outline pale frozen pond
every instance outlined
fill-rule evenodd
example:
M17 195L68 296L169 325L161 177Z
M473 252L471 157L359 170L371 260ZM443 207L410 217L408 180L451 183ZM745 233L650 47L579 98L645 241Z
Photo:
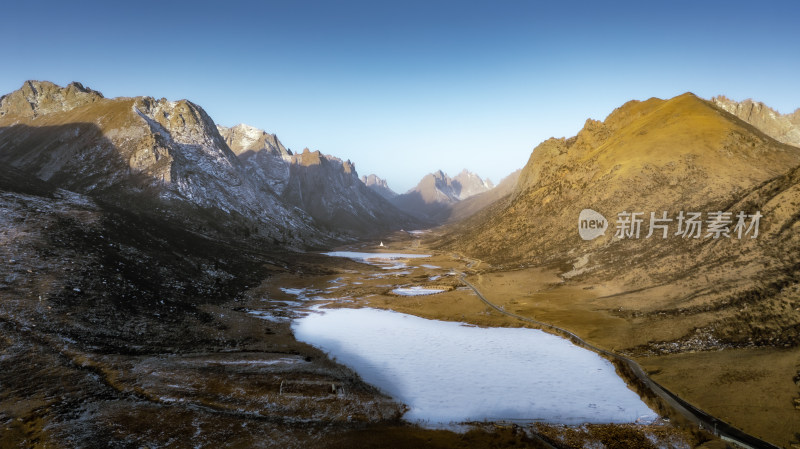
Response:
M411 287L399 287L391 290L394 294L402 296L421 296L430 295L443 292L446 290L439 288L427 288L419 286L413 286Z
M538 330L518 328L481 328L458 323L429 320L396 312L364 308L360 309L326 309L295 320L292 325L296 338L320 348L338 361L351 367L366 381L411 408L403 418L432 427L439 427L467 421L498 420L536 420L567 424L651 421L657 417L617 375L611 363L592 352L578 347L566 340Z

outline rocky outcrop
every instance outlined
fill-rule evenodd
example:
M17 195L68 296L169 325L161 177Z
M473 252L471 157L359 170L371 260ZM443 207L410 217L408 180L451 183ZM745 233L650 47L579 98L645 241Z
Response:
M291 151L285 148L275 134L270 134L263 130L244 124L240 124L229 128L217 125L218 130L225 140L226 143L237 156L250 152L261 152L263 151L286 160L292 155Z
M361 181L368 187L386 199L391 199L397 196L397 193L392 190L388 185L387 181L381 178L374 174L370 174L361 177Z
M714 104L748 123L773 138L781 142L795 146L800 147L800 108L789 114L781 114L763 103L748 99L741 102L737 102L724 96L718 96L711 99Z
M67 111L105 98L101 93L85 87L78 82L74 82L63 88L46 81L26 81L20 89L4 96L0 97L0 117L7 116L15 116L25 118L34 118L44 114Z

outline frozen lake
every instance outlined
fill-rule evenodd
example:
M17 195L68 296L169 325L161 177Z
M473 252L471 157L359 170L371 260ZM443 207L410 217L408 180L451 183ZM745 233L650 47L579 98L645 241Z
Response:
M399 287L392 290L392 293L396 294L400 296L424 296L444 292L446 289L436 288L428 288L417 286L410 287Z
M431 255L419 254L397 253L372 253L364 252L342 251L335 251L331 252L326 252L321 254L333 257L339 257L348 258L361 261L376 260L391 260L400 259L423 258L427 258Z
M366 263L382 267L387 270L396 270L406 268L406 264L396 260L403 259L427 258L431 255L419 254L395 253L375 253L346 251L335 251L331 252L321 253L326 256L348 258L360 262Z
M430 320L390 311L363 308L359 309L325 309L294 321L292 327L297 339L312 344L353 369L367 382L411 408L403 418L431 427L440 427L467 421L498 420L536 420L567 424L651 421L657 417L616 373L612 364L594 353L576 346L564 339L538 330L518 328L480 328L459 323Z

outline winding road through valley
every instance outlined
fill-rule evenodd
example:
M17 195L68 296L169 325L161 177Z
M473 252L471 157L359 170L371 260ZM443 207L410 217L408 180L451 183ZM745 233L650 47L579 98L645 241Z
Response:
M645 388L687 419L701 428L711 432L725 440L746 448L759 449L779 449L779 447L748 434L729 424L716 418L692 405L651 379L644 371L638 363L631 359L593 345L587 342L572 332L557 326L507 311L502 307L489 301L476 286L467 280L465 272L460 272L459 277L462 283L471 289L483 303L500 313L540 327L567 338L577 345L591 350L623 365L638 379ZM471 270L481 264L480 260L459 256L457 257L468 261L467 268Z

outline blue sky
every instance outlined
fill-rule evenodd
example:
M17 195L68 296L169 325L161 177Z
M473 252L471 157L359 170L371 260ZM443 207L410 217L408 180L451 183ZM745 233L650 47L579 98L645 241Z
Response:
M800 107L800 2L677 1L661 2L545 2L506 0L487 2L414 0L399 2L364 1L200 2L24 2L4 2L0 93L14 91L27 79L49 80L64 85L75 79L109 97L146 95L174 99L186 98L204 107L217 123L228 126L243 122L273 132L295 152L306 147L353 161L360 174L377 173L399 192L409 189L425 174L441 168L453 176L464 167L496 181L525 164L533 148L547 137L574 136L587 118L602 119L628 99L667 98L690 90L705 99L721 93L737 100L756 98L786 114Z

